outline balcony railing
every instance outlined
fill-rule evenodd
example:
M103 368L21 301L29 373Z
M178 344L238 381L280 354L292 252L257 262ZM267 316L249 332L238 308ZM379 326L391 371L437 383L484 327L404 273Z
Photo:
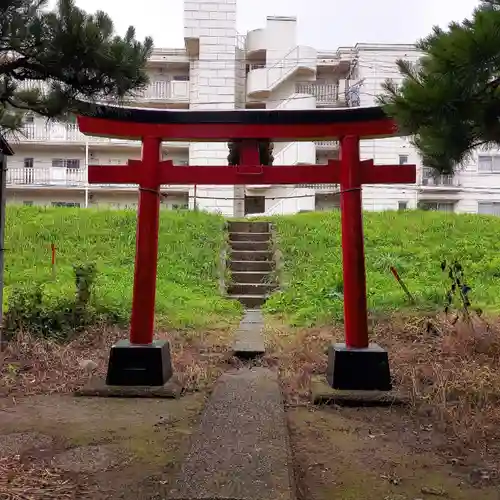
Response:
M432 175L432 171L424 168L422 174L421 185L429 187L457 187L460 185L459 180L456 176L452 175Z
M337 149L339 146L339 142L335 140L331 140L329 141L315 141L315 146L316 144L317 149Z
M132 97L129 100L133 101L134 99L141 100L175 100L185 101L189 99L189 81L158 80L150 82L148 86L142 91L137 93ZM44 93L48 88L46 83L35 80L26 80L18 83L20 89L30 90L33 89L39 89Z
M300 184L295 186L298 188L302 188L313 189L317 191L320 191L332 193L339 192L339 185L337 184Z
M296 83L296 92L306 94L313 95L316 99L317 106L321 107L338 106L344 103L344 99L340 99L339 86L337 83L325 84L310 82L312 83Z
M55 122L51 123L31 122L33 123L26 123L13 142L17 140L22 143L77 143L84 144L87 140L91 145L102 144L131 145L135 144L139 147L140 141L133 141L125 139L116 139L104 137L86 136L79 131L77 124L67 123L59 123ZM186 147L188 143L182 142L169 142L169 148L182 147Z
M81 169L58 167L48 168L24 167L18 168L8 168L7 173L7 185L14 186L38 187L49 186L58 187L56 186L75 187L85 185L87 177L85 169Z
M87 168L49 167L45 166L41 167L33 166L35 167L9 167L7 171L7 186L12 187L40 188L47 187L57 188L60 187L85 187L87 184ZM137 188L137 184L94 184L90 187L101 188L126 189ZM160 189L164 190L180 192L188 192L190 186L185 185L162 185Z

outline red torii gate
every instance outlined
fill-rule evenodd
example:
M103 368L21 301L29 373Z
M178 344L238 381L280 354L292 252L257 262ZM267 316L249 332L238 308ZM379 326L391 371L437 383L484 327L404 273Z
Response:
M99 106L93 116L78 116L80 131L90 135L142 140L142 160L129 160L125 166L89 166L88 179L91 184L139 184L139 200L133 298L129 341L121 341L112 347L107 378L107 385L163 385L172 375L169 343L153 341L158 244L160 189L161 184L234 185L257 184L306 184L339 183L341 187L341 207L344 304L345 344L335 344L330 347L327 377L332 387L342 389L389 390L391 386L387 352L374 344L369 344L368 331L361 189L362 184L416 183L416 165L374 165L373 160L359 161L359 139L398 135L395 124L379 107L336 109L288 110L181 111L136 109ZM280 141L340 139L340 160L330 160L327 165L275 166L260 166L257 139L264 137ZM226 141L241 139L240 166L174 166L171 161L161 161L160 147L162 140Z

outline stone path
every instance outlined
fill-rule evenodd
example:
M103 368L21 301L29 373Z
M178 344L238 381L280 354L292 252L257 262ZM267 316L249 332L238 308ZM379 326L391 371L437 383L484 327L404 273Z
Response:
M227 372L221 376L205 409L198 432L193 437L192 446L174 487L168 498L174 500L210 500L220 499L243 500L291 500L295 497L292 492L290 449L282 399L276 373L264 368L255 367Z
M192 438L191 448L168 498L172 500L291 500L295 498L292 473L291 453L282 395L280 390L277 372L250 364L242 368L229 371L220 377L205 408L199 429ZM236 333L233 348L233 354L241 359L250 359L265 353L263 334L263 318L260 309L247 309ZM265 295L257 296L248 283L248 293L236 297L245 304L263 303ZM239 223L238 230L248 229L261 232L249 233L263 235L264 227L248 225L248 223ZM240 282L254 280L257 274L245 271L236 273ZM243 232L233 233L232 238L247 241ZM239 285L231 290L246 291ZM236 251L249 253L249 249Z

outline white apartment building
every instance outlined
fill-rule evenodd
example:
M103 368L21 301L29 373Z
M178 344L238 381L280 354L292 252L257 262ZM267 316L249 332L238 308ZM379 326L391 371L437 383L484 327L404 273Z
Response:
M399 77L395 62L399 58L416 61L420 55L412 45L363 44L324 51L297 44L297 19L287 17L268 17L265 26L240 36L236 29L236 0L184 0L185 49L155 49L149 62L150 82L148 89L134 98L133 106L171 109L302 109L373 105L385 79ZM75 124L48 123L36 116L27 116L23 135L10 141L15 153L9 162L7 195L10 203L65 206L133 208L137 206L138 191L135 185L88 185L87 166L93 164L125 164L127 160L140 157L140 142L83 136ZM363 205L366 210L394 210L419 207L460 212L500 214L500 152L478 152L464 168L454 176L434 177L422 167L418 154L405 137L361 141L361 159L373 158L377 164L417 163L418 167L417 185L399 186L364 186ZM249 214L283 214L314 210L328 210L339 206L338 185L306 185L294 186L248 185L231 187L205 186L163 186L163 206L171 209L193 207L233 216ZM175 164L217 165L226 164L228 151L226 143L198 143L164 142L164 159L172 159ZM339 155L337 141L312 142L275 143L275 164L321 164Z

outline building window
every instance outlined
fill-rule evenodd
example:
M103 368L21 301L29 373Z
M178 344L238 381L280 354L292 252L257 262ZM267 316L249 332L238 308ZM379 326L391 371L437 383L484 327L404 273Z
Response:
M23 205L26 206L33 206L33 201L23 201Z
M399 155L399 164L401 165L408 164L409 159L408 155Z
M78 159L70 159L66 160L66 168L68 169L75 170L80 169L80 160Z
M500 173L500 155L480 155L478 158L478 172L483 173Z
M52 167L57 168L65 168L69 170L76 170L80 168L80 159L66 159L54 158L56 159L52 159Z
M53 202L51 203L53 207L67 207L80 208L80 203L72 202Z
M30 114L26 114L24 118L24 123L27 124L33 124L34 122L34 115Z
M24 158L24 168L32 169L34 165L34 159L32 158Z
M454 208L455 204L454 202L420 202L418 207L422 210L433 211L437 211L454 212Z
M478 202L478 212L479 214L490 215L500 216L500 202Z
M173 77L173 81L189 81L189 75L174 75Z
M408 202L406 201L399 201L398 204L398 209L399 211L403 211L408 209Z

